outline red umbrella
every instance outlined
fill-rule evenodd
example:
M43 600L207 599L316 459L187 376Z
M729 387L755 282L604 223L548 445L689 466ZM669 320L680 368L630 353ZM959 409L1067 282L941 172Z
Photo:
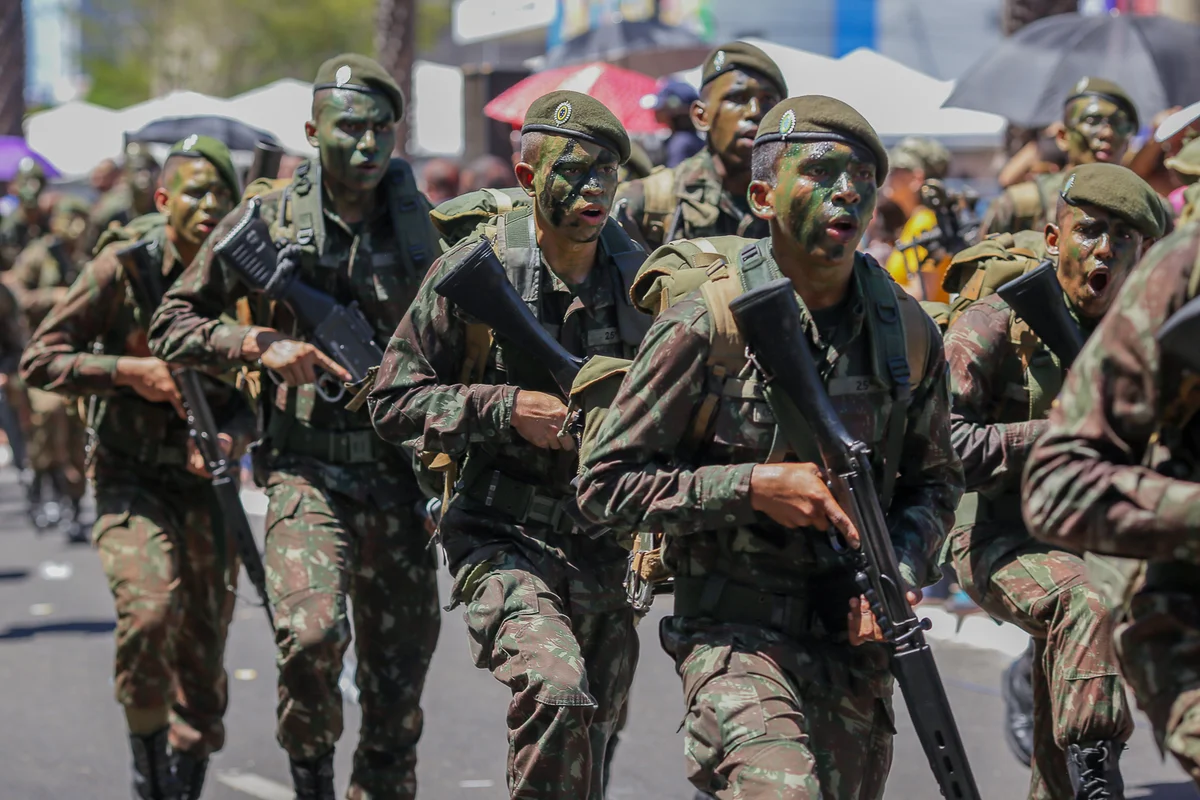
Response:
M571 90L586 94L600 101L613 112L630 134L644 134L656 132L663 127L657 122L653 111L642 107L640 101L645 95L656 93L657 83L653 77L602 62L594 62L589 64L565 66L531 75L498 95L484 107L484 112L489 118L519 127L523 122L527 110L537 98L556 90Z

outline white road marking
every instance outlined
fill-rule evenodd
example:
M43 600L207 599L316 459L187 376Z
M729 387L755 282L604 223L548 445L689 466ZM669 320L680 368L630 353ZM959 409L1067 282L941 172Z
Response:
M472 779L470 780L464 780L459 782L459 787L467 789L486 788L490 788L494 786L494 782L492 780L484 779Z
M218 782L245 794L263 800L295 800L295 794L291 788L253 773L244 773L232 771L217 772L215 777Z

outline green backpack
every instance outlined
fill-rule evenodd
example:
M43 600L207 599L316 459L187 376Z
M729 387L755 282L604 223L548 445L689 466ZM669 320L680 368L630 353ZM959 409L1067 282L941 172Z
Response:
M942 287L947 293L955 297L950 303L922 302L922 307L938 324L943 332L973 303L996 292L1000 287L1038 266L1046 256L1044 237L1040 232L1022 231L1015 234L1007 233L993 235L955 255L943 278Z
M430 218L441 237L442 253L448 252L453 246L467 238L480 226L494 217L511 211L515 208L532 205L532 198L520 187L501 189L486 188L455 197L440 204L430 212Z

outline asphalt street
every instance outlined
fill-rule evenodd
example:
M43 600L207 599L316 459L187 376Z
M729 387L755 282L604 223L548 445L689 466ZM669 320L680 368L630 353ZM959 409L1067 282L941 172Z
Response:
M0 800L125 800L128 796L128 752L121 713L111 696L113 609L97 556L88 546L67 546L61 533L36 534L26 520L11 467L0 471ZM419 751L420 797L436 800L498 800L504 796L506 690L470 663L460 611L444 614L441 638L425 694L426 727ZM286 758L272 736L275 701L273 646L261 610L242 601L232 627L226 662L232 680L226 749L214 757L204 797L208 800L291 799ZM676 730L682 713L680 690L671 662L659 649L655 635L658 618L669 611L669 602L660 602L641 626L642 660L633 691L634 706L614 766L609 798L691 799L693 793L683 776L682 741ZM935 651L982 794L988 800L1018 800L1024 796L1029 772L1011 757L1001 737L1002 706L997 686L1007 657L989 650L938 642ZM1162 762L1143 720L1123 760L1129 798L1168 800L1198 796L1176 765ZM902 703L897 696L898 737L887 797L899 800L934 800L938 794ZM346 731L337 750L338 787L344 787L358 724L358 706L346 702Z

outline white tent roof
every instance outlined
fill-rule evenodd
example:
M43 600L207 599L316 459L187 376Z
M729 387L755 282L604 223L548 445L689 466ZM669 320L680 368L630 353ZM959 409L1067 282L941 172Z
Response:
M296 155L309 156L315 153L305 136L304 125L311 117L312 85L295 79L282 79L234 97L227 101L230 110L226 114L254 127L272 133L286 150Z
M30 116L25 123L26 139L32 148L43 155L68 179L87 175L102 159L119 157L123 146L122 129L118 120L118 113L110 109L80 101L73 101Z
M200 116L218 116L233 117L228 100L190 91L172 91L165 95L127 107L117 113L124 132L133 132L156 120L168 118Z

